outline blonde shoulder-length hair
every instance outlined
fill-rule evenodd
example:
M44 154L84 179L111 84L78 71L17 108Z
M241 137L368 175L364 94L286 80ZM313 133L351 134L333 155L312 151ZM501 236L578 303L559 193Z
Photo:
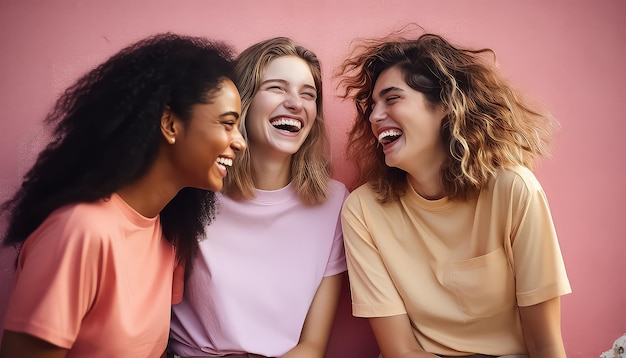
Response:
M246 120L248 111L261 82L264 71L270 62L278 57L289 56L297 56L308 64L315 84L317 95L316 103L317 113L312 129L302 146L293 156L291 167L291 183L302 202L308 205L314 205L325 201L328 195L328 182L330 178L330 141L325 127L323 113L322 81L321 66L317 56L311 51L294 43L291 39L284 37L276 37L255 44L244 50L236 59L235 72L236 85L241 95L242 112L239 128L243 136L247 141ZM225 179L224 193L235 200L248 200L254 198L254 184L255 172L251 163L250 152L246 150L238 155L233 164L233 169Z

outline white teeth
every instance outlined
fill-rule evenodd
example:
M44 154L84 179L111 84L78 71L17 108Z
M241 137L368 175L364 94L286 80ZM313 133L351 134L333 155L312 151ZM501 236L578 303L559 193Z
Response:
M233 161L230 158L218 157L217 160L218 163L223 165L226 166L232 166Z
M274 126L279 126L283 125L296 127L300 129L302 125L300 121L293 119L289 119L284 118L273 121L270 123Z
M391 129L384 131L378 135L378 141L380 142L386 137L397 137L402 135L402 131L395 129Z

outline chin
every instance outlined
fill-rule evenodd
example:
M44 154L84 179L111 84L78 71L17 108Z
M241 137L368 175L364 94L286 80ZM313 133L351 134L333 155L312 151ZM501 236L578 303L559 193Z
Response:
M203 188L205 190L207 190L215 192L220 191L223 187L223 181L221 180L217 182L211 182Z
M397 161L393 160L393 158L391 158L385 157L385 164L389 167L397 167L398 163Z

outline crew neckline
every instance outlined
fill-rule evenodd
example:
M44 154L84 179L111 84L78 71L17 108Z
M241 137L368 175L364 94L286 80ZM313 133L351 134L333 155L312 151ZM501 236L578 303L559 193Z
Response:
M154 225L157 220L159 220L159 215L152 218L145 217L133 208L117 193L113 193L109 198L104 200L109 201L113 203L119 208L121 213L126 218L133 224L139 227L147 228Z
M255 197L252 201L263 205L271 205L283 203L291 200L297 196L291 182L290 182L284 187L279 189L273 190L268 190L254 189Z

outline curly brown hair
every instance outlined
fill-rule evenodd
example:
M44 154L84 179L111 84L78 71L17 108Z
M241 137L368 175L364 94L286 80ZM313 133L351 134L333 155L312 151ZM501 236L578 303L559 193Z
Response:
M425 33L414 39L404 38L402 32L397 32L383 38L361 40L354 46L350 55L337 70L336 76L341 77L339 85L343 90L340 97L354 101L357 115L349 134L348 158L354 161L359 171L353 188L368 182L379 196L381 202L396 200L406 192L408 184L406 171L386 166L384 156L371 129L369 119L371 112L373 86L382 72L392 67L400 68L407 84L413 89L422 93L430 104L442 104L448 112L442 123L441 136L448 149L447 157L440 170L445 195L452 199L464 199L476 194L501 167L518 164L531 168L537 158L549 153L549 147L558 124L552 116L533 107L505 79L495 66L495 52L490 49L465 49L453 45L440 35Z

